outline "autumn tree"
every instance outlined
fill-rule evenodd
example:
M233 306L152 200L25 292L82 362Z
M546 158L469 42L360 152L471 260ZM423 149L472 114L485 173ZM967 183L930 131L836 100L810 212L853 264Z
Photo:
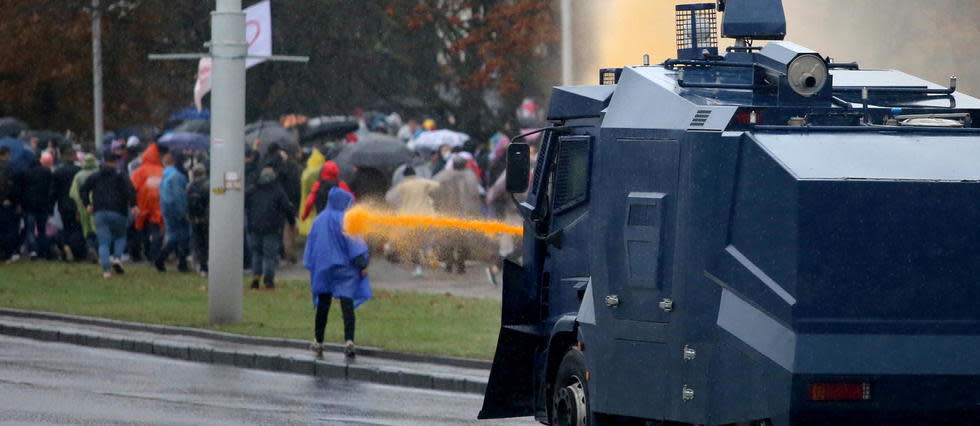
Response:
M418 0L393 3L388 13L404 13L406 27L413 31L435 30L442 42L438 57L445 78L443 92L450 94L450 101L459 119L461 127L479 135L487 135L500 128L502 123L512 118L513 112L524 96L544 96L547 92L548 84L557 80L556 49L558 34L552 2L535 0Z
M554 80L553 47L556 37L551 2L527 0L304 0L272 1L274 50L278 53L311 56L308 65L267 62L249 69L247 76L247 120L274 119L285 113L325 114L348 113L356 107L400 112L413 117L456 115L459 129L481 137L511 117L520 97L545 93L540 82ZM92 101L90 0L7 0L0 31L5 43L0 46L0 116L12 115L25 120L32 127L91 134ZM148 53L205 52L204 43L210 38L209 13L215 2L195 0L103 0L103 49L106 129L112 129L142 122L162 126L173 112L190 106L196 63L192 61L148 61Z

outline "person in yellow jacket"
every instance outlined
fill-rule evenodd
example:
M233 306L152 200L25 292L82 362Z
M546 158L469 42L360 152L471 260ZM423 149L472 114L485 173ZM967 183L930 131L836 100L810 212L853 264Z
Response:
M403 180L386 194L386 200L389 204L397 208L399 214L431 216L436 213L432 197L440 188L440 184L432 180L418 177L413 167L405 167ZM393 246L398 254L409 258L415 266L413 276L418 278L423 276L422 262L431 244L431 238L428 231L414 230L395 234L392 239Z
M318 149L314 149L307 161L306 166L301 176L301 200L306 200L312 190L312 188L319 178L320 171L326 159ZM315 213L298 222L298 228L300 235L307 236L311 229L313 222L316 217ZM297 216L301 218L303 211L303 203L299 203Z

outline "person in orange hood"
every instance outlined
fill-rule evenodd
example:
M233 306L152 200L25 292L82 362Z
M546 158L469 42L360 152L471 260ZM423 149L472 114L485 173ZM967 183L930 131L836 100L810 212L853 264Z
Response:
M159 196L159 189L162 179L164 168L161 162L160 148L155 143L150 145L142 155L142 164L131 176L133 186L136 191L138 213L135 219L135 227L139 236L133 252L135 261L142 255L151 260L156 258L162 245L163 237L163 216L161 210Z
M338 187L349 193L353 194L346 182L339 179L339 168L335 162L327 160L321 168L318 181L313 186L306 200L300 220L306 220L314 206L317 212L324 211L330 189L334 187Z

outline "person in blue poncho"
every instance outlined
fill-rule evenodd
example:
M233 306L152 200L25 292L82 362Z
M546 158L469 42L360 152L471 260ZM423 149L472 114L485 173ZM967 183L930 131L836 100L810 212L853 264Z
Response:
M164 156L163 164L167 166L163 173L163 178L159 188L160 203L166 231L166 242L154 262L156 269L161 272L166 271L165 263L170 254L175 252L178 260L178 272L189 272L187 257L189 253L189 248L191 227L188 218L188 207L187 194L188 178L184 165L185 157L179 153L168 152Z
M304 267L310 271L310 276L313 304L316 309L315 320L315 340L311 348L318 357L322 357L324 333L331 301L335 297L340 300L344 323L345 347L345 354L349 359L355 356L354 338L355 324L354 309L372 297L367 270L369 259L369 249L363 241L345 235L343 229L344 215L353 202L353 196L340 188L336 187L329 192L326 209L318 215L313 224L305 246Z

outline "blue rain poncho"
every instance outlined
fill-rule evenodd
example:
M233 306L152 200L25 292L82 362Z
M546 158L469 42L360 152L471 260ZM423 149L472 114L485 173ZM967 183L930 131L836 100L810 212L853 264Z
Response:
M342 232L345 212L351 205L353 201L352 195L336 187L329 192L326 210L318 215L312 226L305 249L304 266L310 273L311 288L314 308L318 303L318 295L328 293L337 298L352 298L356 308L372 297L369 279L361 276L361 269L354 265L354 259L361 255L367 260L369 253L368 247L363 241L349 237Z

